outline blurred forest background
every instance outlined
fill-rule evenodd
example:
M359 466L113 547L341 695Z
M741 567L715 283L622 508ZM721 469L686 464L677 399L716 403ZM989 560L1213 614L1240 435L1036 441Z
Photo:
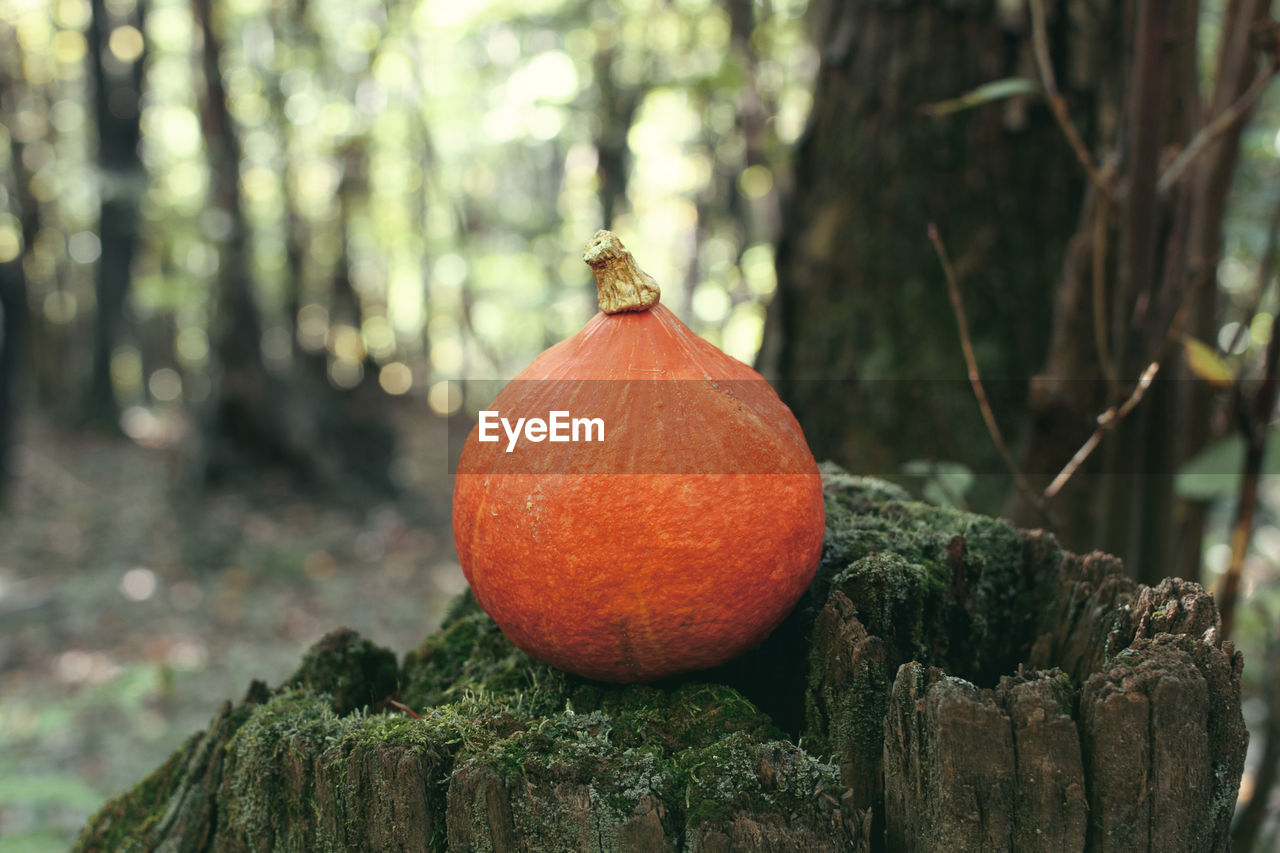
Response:
M1280 86L1272 86L1280 35L1263 0L1004 0L898 3L838 0L0 0L0 845L7 850L64 850L92 809L145 773L255 676L277 682L324 631L345 623L401 653L419 643L463 584L449 538L449 447L466 433L469 381L508 378L592 316L596 299L579 249L599 226L614 229L663 287L663 301L708 340L764 371L799 416L817 456L903 483L926 499L1052 528L1070 548L1113 550L1145 582L1176 574L1216 588L1231 636L1246 653L1246 719L1254 736L1238 814L1237 850L1280 838L1273 786L1280 748L1280 446L1269 441L1280 375L1276 262L1280 204Z

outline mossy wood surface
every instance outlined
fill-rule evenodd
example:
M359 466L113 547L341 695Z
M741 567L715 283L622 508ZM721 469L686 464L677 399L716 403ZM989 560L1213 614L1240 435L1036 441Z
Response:
M1049 537L982 517L911 502L898 488L825 467L828 531L819 577L792 616L760 649L719 670L654 685L610 686L578 679L532 661L514 648L468 595L461 598L441 629L398 665L394 655L346 631L334 631L307 653L296 675L274 691L256 681L149 777L99 811L82 834L80 850L237 851L450 850L463 851L874 851L879 850L1224 851L1247 741L1239 704L1241 656L1218 638L1215 604L1199 586L1171 579L1152 589L1127 580L1113 557L1066 554Z

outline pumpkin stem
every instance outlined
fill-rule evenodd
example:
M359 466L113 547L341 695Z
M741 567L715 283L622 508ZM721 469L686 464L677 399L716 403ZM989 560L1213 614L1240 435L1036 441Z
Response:
M634 258L615 234L606 230L599 230L585 248L583 259L592 268L597 282L599 308L605 313L610 314L645 311L658 303L661 291L655 280L637 265Z

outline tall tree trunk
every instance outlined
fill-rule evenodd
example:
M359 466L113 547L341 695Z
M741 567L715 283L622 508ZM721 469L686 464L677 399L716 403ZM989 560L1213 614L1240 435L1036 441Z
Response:
M612 69L619 53L615 47L596 52L594 63L595 78L600 95L599 113L601 130L596 140L597 157L598 195L601 207L602 227L611 228L626 199L631 157L627 139L635 114L642 101L643 91L619 81Z
M1048 109L1036 100L1016 98L934 118L920 109L1006 77L1035 78L1024 6L1016 4L928 2L888 3L854 0L818 5L821 61L810 125L796 152L794 177L777 249L778 291L768 313L760 365L795 411L818 458L833 457L865 473L896 475L904 461L924 456L960 461L982 474L1003 474L969 387L941 271L925 233L934 220L956 260L978 355L998 417L1008 433L1025 404L1028 367L1042 360L1050 325L1054 282L1062 264L1067 238L1076 228L1082 176ZM1051 4L1052 40L1061 79L1081 126L1091 137L1101 105L1114 102L1121 50L1117 8L1062 0ZM1007 480L983 477L990 507Z
M98 136L98 159L101 194L98 229L101 248L95 279L95 319L92 366L86 413L90 420L117 428L119 412L111 375L111 359L119 337L139 229L141 199L145 185L145 172L139 152L140 120L145 52L128 62L119 58L107 47L116 28L131 24L140 33L145 31L146 0L139 0L130 21L109 10L104 0L91 0L92 13L88 35L88 58L93 85L94 114Z
M29 368L27 356L28 300L26 277L23 265L24 256L36 232L36 215L33 202L23 188L16 185L25 177L17 172L21 162L21 147L10 134L10 157L15 166L12 184L6 179L0 179L0 187L13 201L6 206L0 206L0 213L13 211L22 226L17 237L21 242L17 254L6 260L0 259L0 509L4 508L13 473L12 458L22 387L23 367ZM0 58L0 114L15 115L17 101L8 61Z
M22 267L22 254L0 265L0 510L4 505L12 475L12 454L19 401L20 368L24 360L23 355L27 314L25 277Z
M218 299L211 339L217 374L203 431L204 450L199 472L203 479L266 465L281 465L311 483L338 488L351 498L392 491L389 470L394 442L389 427L366 409L358 415L346 410L343 400L328 383L291 374L287 383L267 370L261 351L263 324L255 293L249 256L249 230L239 189L240 149L238 133L228 109L221 73L221 42L211 20L211 0L194 0L197 25L201 36L204 85L200 106L211 173L212 203L227 216L228 233L222 244L218 274Z

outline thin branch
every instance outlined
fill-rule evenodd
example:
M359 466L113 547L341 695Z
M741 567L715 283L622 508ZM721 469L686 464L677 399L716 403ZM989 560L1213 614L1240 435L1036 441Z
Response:
M1236 517L1231 536L1231 558L1217 595L1221 619L1221 639L1229 639L1234 626L1235 612L1244 563L1252 536L1258 498L1258 485L1267 442L1271 418L1280 390L1280 312L1272 321L1270 340L1265 351L1263 380L1254 397L1252 411L1247 410L1240 395L1240 423L1246 439L1246 450L1243 463L1243 472ZM1258 272L1259 292L1263 289L1271 277L1274 252L1259 258Z
M1092 245L1092 277L1093 317L1095 344L1100 370L1114 397L1118 384L1118 379L1109 355L1109 337L1107 325L1108 302L1106 298L1106 264L1109 200L1105 193L1099 193L1096 198L1094 216L1094 231Z
M1047 500L1052 499L1070 479L1098 445L1106 433L1112 431L1138 404L1153 381L1160 368L1160 363L1156 361L1149 364L1139 379L1128 398L1121 405L1110 407L1098 417L1098 426L1090 437L1073 456L1045 490L1042 497Z
M1182 330L1193 306L1195 297L1211 278L1210 271L1201 271L1193 279L1172 319L1154 359L1161 362L1166 360L1174 343L1182 338Z
M1180 338L1182 328L1188 317L1196 295L1209 279L1208 272L1203 272L1194 279L1184 294L1180 304L1172 319L1153 360L1143 372L1126 400L1118 406L1112 406L1098 417L1099 426L1067 463L1042 494L1046 500L1053 498L1070 479L1095 449L1107 432L1111 431L1139 403L1158 372L1161 364L1168 356L1173 343Z
M935 223L928 224L928 234L942 266L954 315L957 323L961 346L967 368L968 377L988 431L1017 487L1037 509L1048 526L1055 526L1044 499L1032 488L1018 467L1002 435L993 413L982 382L971 340L964 306L954 270Z
M1043 0L1029 0L1031 16L1033 48L1042 87L1053 115L1090 182L1105 195L1110 196L1112 191L1106 176L1097 167L1070 117L1065 100L1058 89L1049 51Z
M1225 351L1228 356L1234 355L1244 336L1248 331L1259 310L1268 282L1264 280L1260 280L1255 290L1249 309L1243 316L1243 321L1239 322ZM1280 245L1280 202L1274 206L1268 228L1267 238L1261 258L1265 259L1274 257Z
M1044 491L1045 500L1052 499L1070 479L1106 435L1138 405L1160 369L1160 364L1166 359L1173 344L1181 336L1181 330L1189 316L1196 295L1209 279L1208 272L1203 272L1195 277L1185 293L1156 352L1153 360L1144 371L1124 402L1118 406L1112 406L1098 416L1098 427Z
M1157 185L1157 193L1163 197L1181 177L1184 172L1208 147L1214 140L1244 118L1264 91L1268 83L1280 68L1280 63L1273 61L1257 74L1248 88L1233 104L1200 129L1159 178Z
M387 700L390 705L405 713L414 719L422 719L421 715L408 706L394 699Z

